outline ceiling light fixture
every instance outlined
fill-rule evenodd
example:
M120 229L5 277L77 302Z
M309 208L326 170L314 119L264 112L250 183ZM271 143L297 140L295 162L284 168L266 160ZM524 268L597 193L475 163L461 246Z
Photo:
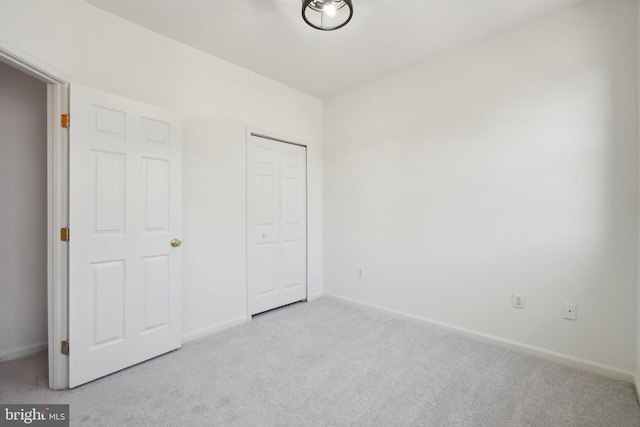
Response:
M302 16L305 22L312 27L324 31L329 31L338 29L346 25L351 19L353 15L353 11L352 0L302 0Z

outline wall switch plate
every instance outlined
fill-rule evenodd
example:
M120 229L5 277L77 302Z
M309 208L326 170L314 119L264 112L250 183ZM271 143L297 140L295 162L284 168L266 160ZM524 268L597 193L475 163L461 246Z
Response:
M570 303L564 303L563 306L563 310L564 318L567 319L571 320L575 320L577 319L576 304Z
M526 295L522 293L513 293L512 296L512 306L515 308L525 309L526 305Z

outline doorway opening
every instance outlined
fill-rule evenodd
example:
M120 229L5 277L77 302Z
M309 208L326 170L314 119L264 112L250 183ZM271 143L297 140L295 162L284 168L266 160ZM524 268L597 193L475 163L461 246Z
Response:
M0 62L0 130L2 128L0 166L0 198L3 202L0 211L0 223L5 224L4 237L5 243L0 250L0 293L4 296L0 302L0 324L5 325L0 332L0 361L9 360L47 350L47 290L46 286L47 266L47 215L46 137L47 123L47 89L46 84L9 65Z
M34 180L37 188L38 177L45 179L44 188L39 190L45 197L46 202L38 201L35 210L44 208L44 212L34 212L30 209L26 209L24 220L30 215L34 216L36 222L44 220L46 225L40 224L40 229L46 234L38 236L43 242L36 241L37 231L33 229L34 239L33 247L47 246L39 256L40 262L46 257L46 267L39 266L33 267L34 278L28 279L24 273L20 279L36 281L35 288L42 285L41 279L46 282L46 296L39 295L30 301L29 309L41 311L46 304L46 334L42 330L42 313L34 315L31 320L38 318L32 328L40 338L31 337L30 343L22 346L19 340L11 342L7 347L16 347L12 350L6 350L7 358L15 358L42 350L48 346L49 389L60 389L67 388L67 359L60 351L61 343L67 339L67 243L60 240L60 229L67 227L68 173L68 159L67 130L61 126L60 116L68 113L68 86L71 79L8 42L0 39L0 60L6 71L19 79L32 78L45 85L46 93L44 97L45 125L46 155L44 156L45 172L22 175L16 174L21 179ZM30 253L11 255L18 258L23 267L28 266L33 260ZM18 325L13 321L8 325L15 333L19 333L24 325ZM19 182L9 184L19 191L21 187ZM16 299L10 298L9 303L17 303ZM37 295L39 291L34 290L33 295ZM9 229L13 224L5 224ZM28 271L22 268L18 272ZM29 297L28 290L25 297Z

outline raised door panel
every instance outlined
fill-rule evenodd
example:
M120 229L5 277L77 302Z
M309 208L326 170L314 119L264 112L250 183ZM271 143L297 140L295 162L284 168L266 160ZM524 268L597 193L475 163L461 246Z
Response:
M114 109L98 105L90 105L93 112L92 122L93 124L93 133L97 135L101 135L109 138L113 138L119 140L126 140L126 124L127 113L124 111Z
M255 178L255 199L256 219L258 227L273 226L277 225L279 212L278 199L278 182L276 176L258 175Z
M143 232L169 232L170 200L170 161L161 159L142 158L142 180L141 187L142 197L143 223L142 228Z
M274 242L269 243L260 243L256 245L255 269L256 273L256 296L261 297L267 294L275 292L278 285L278 245Z
M111 153L99 151L91 151L91 166L92 170L91 177L92 182L91 189L91 209L92 229L94 234L121 234L125 233L126 175L126 155L119 153Z
M116 260L108 262L95 263L91 264L92 274L92 281L91 285L92 293L91 304L92 314L91 318L92 328L92 349L101 346L114 344L125 340L125 329L126 317L125 306L126 302L125 289L125 260Z
M288 289L302 286L301 277L301 271L300 254L302 251L300 240L295 240L293 241L286 241L282 242L281 249L282 256L281 259L282 285L284 289Z
M169 314L170 294L169 257L165 255L161 256L143 258L144 270L144 326L143 333L149 333L161 328L167 327L170 323Z
M147 117L142 117L142 142L164 146L165 148L169 148L171 131L171 124L166 122L157 120Z

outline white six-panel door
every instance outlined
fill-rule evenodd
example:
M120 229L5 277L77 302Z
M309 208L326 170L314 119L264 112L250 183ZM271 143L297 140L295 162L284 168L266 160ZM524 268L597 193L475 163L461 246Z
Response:
M291 303L307 299L306 265L306 147L280 142L251 134L248 146L248 267L249 313L252 315Z
M172 239L179 238L181 233L181 150L180 119L174 113L144 104L73 84L70 93L70 157L69 220L70 230L69 253L69 386L74 387L177 348L181 345L181 248L171 246Z

